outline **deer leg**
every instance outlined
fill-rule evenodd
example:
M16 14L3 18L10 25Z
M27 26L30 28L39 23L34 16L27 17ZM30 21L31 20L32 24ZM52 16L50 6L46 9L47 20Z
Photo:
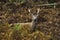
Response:
M35 32L36 30L36 21L35 19L31 29L31 32Z

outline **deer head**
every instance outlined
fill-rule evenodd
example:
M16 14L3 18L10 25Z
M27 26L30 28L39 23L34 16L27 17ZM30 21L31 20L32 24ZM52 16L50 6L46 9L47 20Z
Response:
M37 14L33 15L35 14L31 13L31 9L28 9L28 12L31 14L32 18L32 19L36 19L40 10L41 9L37 8Z

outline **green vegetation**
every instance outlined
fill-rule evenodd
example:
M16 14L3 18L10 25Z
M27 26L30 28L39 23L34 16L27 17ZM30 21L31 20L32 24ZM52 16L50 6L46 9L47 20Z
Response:
M16 24L14 28L14 30L19 31L21 29L21 25L20 24Z

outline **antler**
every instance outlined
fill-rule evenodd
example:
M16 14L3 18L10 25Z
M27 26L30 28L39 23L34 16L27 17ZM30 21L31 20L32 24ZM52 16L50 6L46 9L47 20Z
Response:
M37 15L39 13L40 9L38 7L37 11Z
M38 16L38 14L40 10L41 9L37 8L37 15L35 16ZM31 13L31 9L28 9L28 11L32 16L33 14Z
M37 17L40 10L38 7L37 12Z
M28 11L31 15L31 9L28 9Z
M30 10L32 9L28 9L28 12L32 11Z

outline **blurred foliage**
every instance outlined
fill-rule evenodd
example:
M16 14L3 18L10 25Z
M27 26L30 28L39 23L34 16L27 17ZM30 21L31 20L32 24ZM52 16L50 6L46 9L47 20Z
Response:
M9 0L8 2L12 3L13 2L21 3L21 4L26 2L26 0Z
M0 0L0 2L8 2L13 3L14 2L21 3L21 4L26 2L29 3L27 2L36 3L40 3L38 4L43 3L54 3L59 1L56 0Z
M21 29L21 25L20 24L16 24L14 28L14 30L19 31Z
M57 2L57 0L48 0L49 3L53 3Z
M9 34L12 39L9 40L14 40L14 39L18 40L16 39L21 40L49 40L53 37L51 35L53 34L47 35L46 36L43 32L36 30L35 32L31 33L30 32L30 28L29 27L31 26L27 25L23 25L20 27L22 27L20 31L13 30L15 31L12 30ZM15 26L19 26L19 24L17 24L13 27L15 28Z
M12 4L9 5L9 4L7 4L6 5L1 3L1 10L0 10L0 19L2 22L0 22L0 40L55 40L56 39L56 40L59 40L59 38L60 36L59 36L59 33L60 33L60 25L59 24L60 24L60 16L58 16L60 13L58 13L59 11L56 10L57 8L56 9L51 8L49 9L46 7L47 9L45 9L45 7L41 7L40 12L37 21L38 20L36 25L37 28L36 28L36 31L32 33L31 33L31 30L29 25L21 25L21 24L16 24L16 25L13 25L14 23L20 23L23 22L24 24L25 22L32 22L30 21L32 18L31 18L31 15L28 14L28 8L27 7L25 7L24 8L19 5L17 5L17 2L16 5L14 4L12 5ZM35 11L34 9L36 9L37 7L35 7L35 6L31 7L32 13L34 13ZM12 26L9 25L12 24ZM44 20L46 20L45 22ZM4 16L2 17L2 16ZM3 17L5 17L3 18ZM2 26L2 25L4 25ZM22 2L23 3L23 2ZM29 5L29 4L28 4ZM14 6L15 5L15 6ZM33 9L33 10L32 10ZM60 9L59 9L60 10Z

